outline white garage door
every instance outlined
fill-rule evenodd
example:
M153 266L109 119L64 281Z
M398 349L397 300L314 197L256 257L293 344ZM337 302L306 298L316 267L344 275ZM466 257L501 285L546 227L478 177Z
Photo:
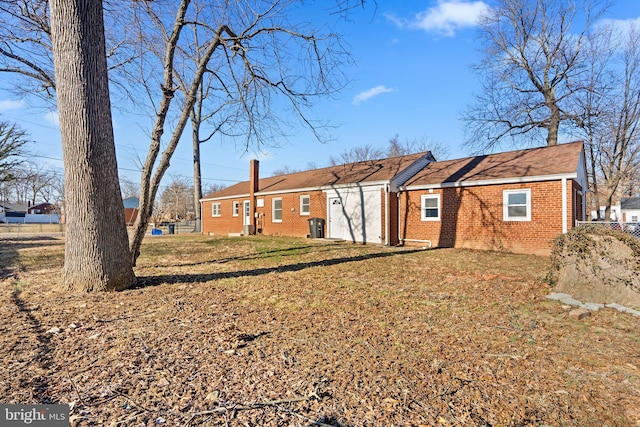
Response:
M382 227L381 210L381 192L379 187L371 188L356 188L333 190L328 195L328 237L343 239L349 241L365 243L381 243L381 231Z

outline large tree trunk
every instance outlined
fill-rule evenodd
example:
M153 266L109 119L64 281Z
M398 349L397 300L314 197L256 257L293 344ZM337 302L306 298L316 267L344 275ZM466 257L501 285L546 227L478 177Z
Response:
M558 144L558 137L560 122L560 109L554 100L550 107L551 113L549 119L549 123L547 129L548 133L547 138L547 146L554 146Z
M77 291L120 290L132 286L135 282L129 250L117 169L109 96L103 20L101 0L51 0L51 24L58 107L64 159L65 177L65 204L67 223L63 284L64 288Z

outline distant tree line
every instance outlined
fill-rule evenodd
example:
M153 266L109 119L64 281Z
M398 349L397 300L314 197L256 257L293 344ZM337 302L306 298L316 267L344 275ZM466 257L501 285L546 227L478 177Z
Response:
M432 141L425 137L414 139L407 139L401 140L398 134L397 134L389 140L387 146L375 146L369 144L346 149L337 155L329 157L328 166L335 166L344 164L402 156L429 151L439 160L444 160L448 158L450 154L449 148L445 145L436 141ZM273 171L272 176L276 176L320 168L316 163L308 163L306 168L302 169L296 169L287 165Z

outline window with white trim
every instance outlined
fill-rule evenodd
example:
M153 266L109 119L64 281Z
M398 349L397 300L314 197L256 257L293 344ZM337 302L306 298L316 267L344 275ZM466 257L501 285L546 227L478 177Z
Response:
M421 221L440 221L440 194L431 194L427 195L421 195Z
M236 217L239 216L239 203L238 201L234 201L233 203L232 216Z
M221 203L213 203L212 206L212 217L220 217L221 215Z
M310 215L310 196L306 195L302 195L304 196L300 196L300 214L301 216L306 215Z
M531 193L530 189L520 189L518 190L503 190L503 221L531 221Z
M631 216L631 222L638 222L638 216Z
M276 198L272 199L272 222L282 222L282 199L280 198Z

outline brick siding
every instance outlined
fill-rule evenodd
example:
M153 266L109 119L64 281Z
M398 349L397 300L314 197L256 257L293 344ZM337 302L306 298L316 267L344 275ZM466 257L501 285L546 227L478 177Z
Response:
M230 233L239 233L243 231L243 203L248 197L235 199L227 199L213 202L211 201L206 201L202 203L202 224L203 234L218 235L222 235L226 236ZM221 206L221 217L212 217L212 205L219 202ZM235 201L239 202L239 211L238 216L232 216L233 202Z
M327 213L326 206L326 195L322 191L316 190L265 196L257 195L255 199L261 199L265 202L263 207L256 207L257 218L255 219L256 231L265 235L280 236L307 237L310 233L309 218L322 218L326 220ZM217 202L203 201L203 234L226 235L230 233L240 233L243 229L243 202L250 199L249 198L228 199ZM282 222L274 222L272 211L274 198L282 198ZM300 215L300 196L310 196L310 215ZM212 203L221 203L221 217L215 217L211 216ZM232 217L232 205L234 201L239 202L239 217ZM326 236L326 222L324 232Z
M532 253L545 255L550 252L553 239L562 232L562 181L547 181L532 183L437 189L430 193L426 190L416 190L401 193L399 203L401 220L400 225L400 236L407 239L430 240L434 247L458 247L493 250L506 250L518 253ZM503 221L503 190L516 190L519 189L531 189L531 221ZM440 194L440 221L421 221L421 195ZM574 224L577 210L574 201L575 190L581 188L570 180L567 187L568 217L567 225L570 229Z

